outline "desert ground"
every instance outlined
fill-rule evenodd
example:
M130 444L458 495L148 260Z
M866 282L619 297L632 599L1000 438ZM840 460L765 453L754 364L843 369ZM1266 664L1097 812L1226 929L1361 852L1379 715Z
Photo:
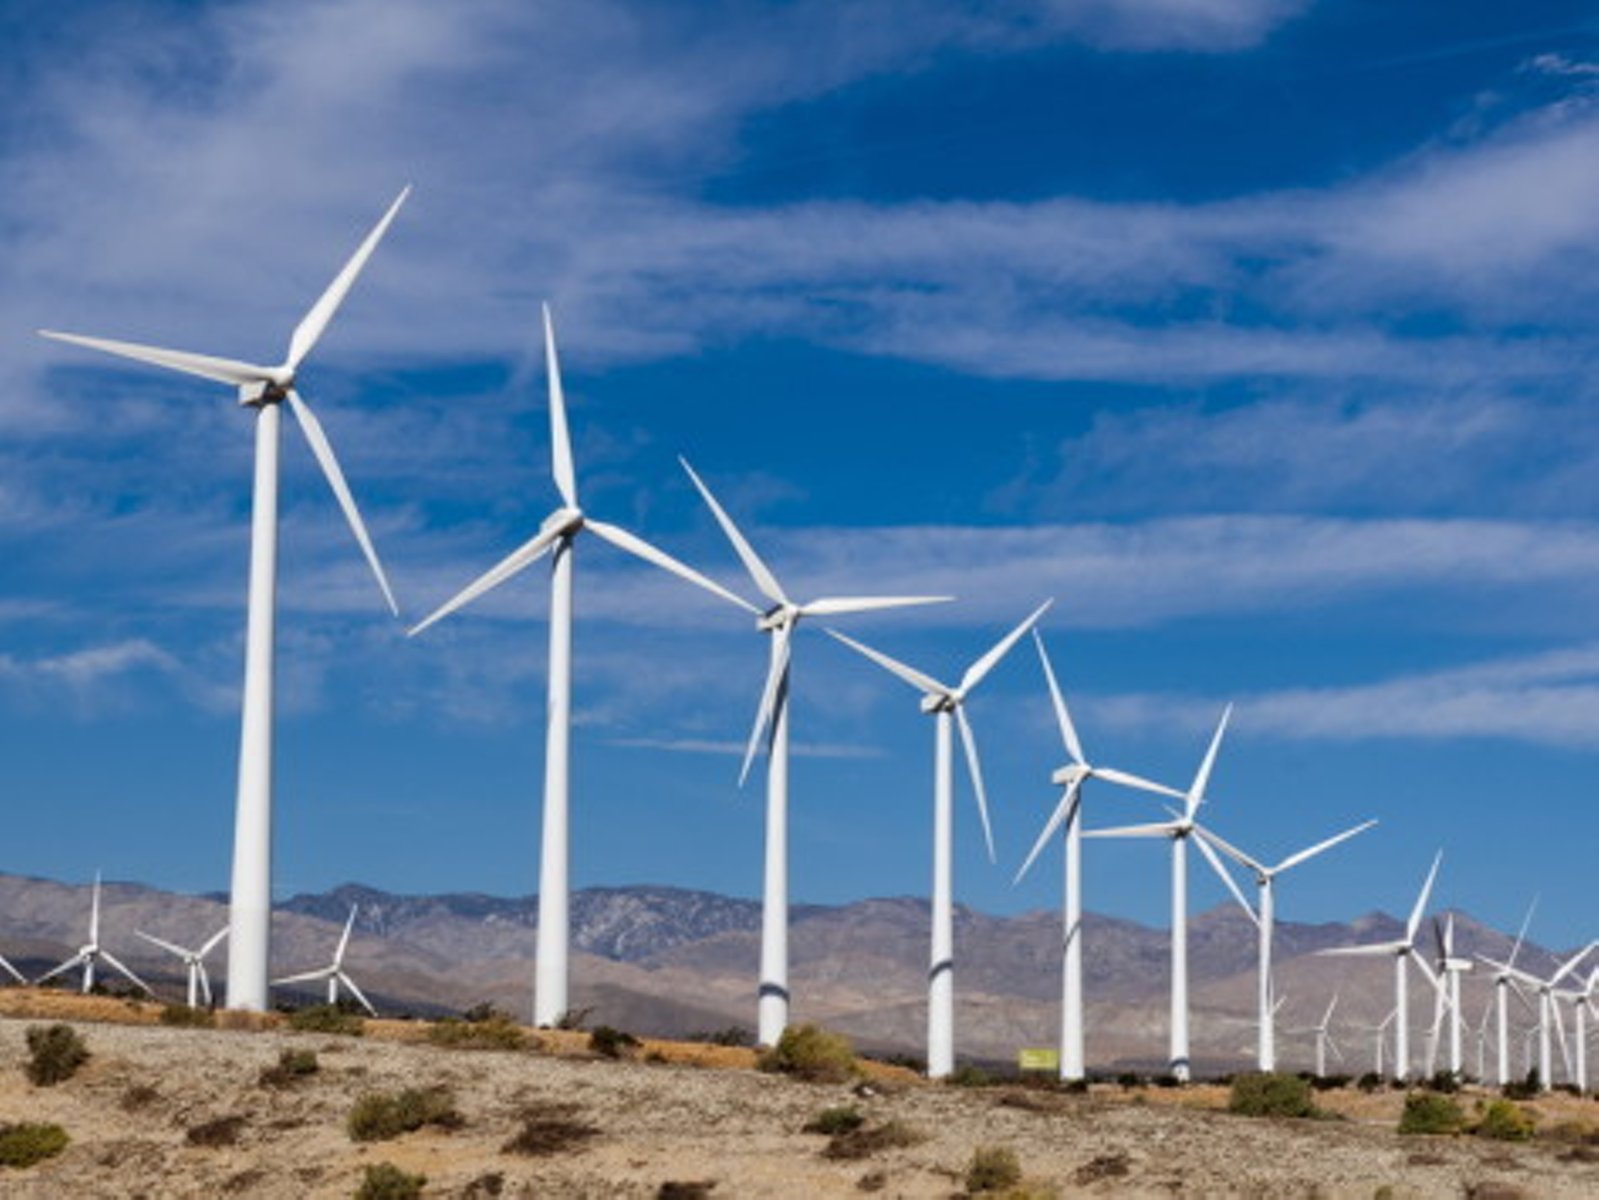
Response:
M876 1067L856 1083L818 1084L755 1071L749 1050L647 1040L621 1061L594 1056L583 1033L540 1031L538 1049L511 1051L451 1049L427 1043L423 1023L370 1021L362 1037L287 1032L273 1016L251 1020L248 1028L187 1029L162 1026L155 1004L15 989L0 993L0 1122L58 1122L73 1139L62 1155L29 1168L0 1168L0 1196L350 1197L370 1163L388 1162L426 1176L429 1197L853 1196L945 1197L963 1194L966 1168L978 1146L1010 1148L1025 1174L1026 1195L1422 1197L1599 1196L1599 1147L1571 1137L1520 1143L1397 1135L1400 1093L1321 1092L1336 1119L1275 1121L1229 1116L1222 1087L1131 1090L1100 1084L1085 1095L1034 1088L931 1085L898 1068ZM356 1143L347 1133L348 1114L365 1093L434 1086L450 1088L459 1127L426 1127L390 1140ZM55 1086L35 1087L24 1075L28 1026L66 1019L83 1035L92 1057L73 1077ZM1599 1126L1599 1102L1561 1095L1531 1103L1542 1128ZM853 1105L868 1132L887 1128L900 1136L843 1139L802 1131L825 1108ZM318 1071L277 1087L260 1080L286 1047L315 1051ZM545 1133L527 1154L506 1147L529 1121Z

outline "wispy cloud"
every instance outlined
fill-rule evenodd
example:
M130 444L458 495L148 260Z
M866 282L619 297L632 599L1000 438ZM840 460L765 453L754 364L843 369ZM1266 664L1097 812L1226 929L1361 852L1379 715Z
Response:
M83 648L54 656L26 658L0 653L0 689L28 704L55 704L64 701L82 714L120 707L131 697L117 686L143 673L175 678L182 670L171 654L148 640L137 639Z

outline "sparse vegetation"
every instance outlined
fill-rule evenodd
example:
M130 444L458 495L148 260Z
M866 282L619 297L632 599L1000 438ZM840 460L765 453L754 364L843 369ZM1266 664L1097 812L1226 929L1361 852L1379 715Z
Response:
M1480 1137L1498 1140L1523 1141L1531 1139L1534 1133L1534 1119L1529 1112L1510 1100L1497 1099L1489 1102L1473 1129L1473 1133Z
M589 1050L604 1057L615 1059L629 1055L641 1045L640 1040L630 1033L605 1025L600 1025L591 1032L589 1038Z
M364 1018L337 1005L320 1004L294 1010L288 1014L287 1021L289 1028L295 1031L350 1036L361 1036L364 1032Z
M665 1181L656 1192L657 1200L702 1200L710 1195L716 1186L716 1182L711 1180L704 1181Z
M1462 1082L1460 1076L1447 1069L1436 1071L1426 1085L1428 1090L1440 1094L1457 1094Z
M732 1047L754 1047L755 1037L752 1031L742 1026L734 1025L721 1030L696 1032L688 1035L685 1040L692 1042Z
M307 1049L286 1048L281 1051L277 1064L261 1069L258 1082L265 1087L282 1088L290 1086L316 1073L319 1069L319 1063L315 1052Z
M422 1194L422 1189L426 1182L426 1175L408 1173L392 1163L383 1162L366 1166L362 1182L353 1195L355 1200L417 1200Z
M45 1123L0 1124L0 1166L24 1168L60 1154L69 1143L70 1137L60 1125Z
M502 1147L502 1152L532 1157L551 1156L580 1146L598 1135L600 1129L574 1117L570 1108L553 1106L545 1109L536 1109L524 1114L520 1128Z
M51 1086L71 1078L89 1058L90 1054L82 1037L69 1025L59 1023L49 1026L30 1026L25 1033L30 1057L24 1068L27 1078L37 1086Z
M951 1086L977 1088L994 1086L1002 1082L994 1073L984 1068L971 1064L959 1064L944 1081Z
M160 1094L156 1088L147 1084L135 1084L125 1090L120 1100L120 1106L124 1112L132 1113L142 1111L160 1099Z
M1384 1079L1374 1071L1363 1073L1357 1080L1355 1085L1362 1093L1371 1094L1381 1089L1384 1085Z
M854 1077L860 1070L848 1037L811 1024L802 1024L785 1029L777 1044L759 1056L758 1067L763 1071L788 1074L813 1082L844 1082Z
M431 1124L446 1129L460 1128L465 1122L454 1106L453 1094L447 1087L404 1089L398 1093L368 1093L359 1099L347 1119L347 1131L353 1141L386 1140Z
M569 1008L558 1017L555 1024L556 1029L566 1031L577 1031L582 1030L593 1011L592 1007Z
M453 1049L472 1049L517 1051L528 1048L532 1040L527 1032L509 1016L489 1009L484 1016L467 1016L462 1019L448 1018L432 1023L427 1032L428 1042Z
M1407 1096L1397 1131L1402 1134L1443 1135L1459 1134L1465 1126L1465 1115L1460 1105L1450 1096L1428 1091L1417 1091Z
M211 1028L215 1026L215 1016L211 1009L177 1004L168 1004L163 1006L158 1018L161 1025L177 1027Z
M854 1105L826 1107L802 1127L803 1132L831 1136L852 1131L862 1126L866 1120Z
M995 1146L979 1146L974 1152L965 1175L965 1185L968 1192L974 1194L1003 1191L1014 1187L1021 1182L1022 1174L1018 1159L1014 1151L1007 1147Z
M1235 1114L1252 1117L1277 1117L1300 1118L1313 1116L1315 1111L1310 1084L1300 1076L1277 1072L1239 1074L1234 1078L1230 1092L1228 1110Z
M916 1145L925 1140L925 1135L898 1120L891 1120L880 1125L872 1126L866 1125L834 1134L823 1151L824 1157L836 1160L857 1160L867 1158L885 1150Z
M1536 1068L1532 1068L1522 1081L1511 1080L1501 1088L1501 1094L1504 1098L1512 1100L1528 1100L1536 1098L1541 1089L1539 1074Z
M246 1120L239 1115L227 1115L190 1127L186 1133L186 1141L191 1145L207 1147L219 1147L236 1145Z

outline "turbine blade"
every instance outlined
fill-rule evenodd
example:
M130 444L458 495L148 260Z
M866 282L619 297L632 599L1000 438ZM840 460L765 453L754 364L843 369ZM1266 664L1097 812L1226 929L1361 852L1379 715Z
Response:
M969 667L962 679L958 689L962 695L969 693L1037 622L1053 603L1052 597L1044 602L979 659Z
M145 992L153 995L153 990L135 973L108 951L101 949L99 954L108 964Z
M1328 1027L1339 998L1338 993L1335 992L1328 1006L1321 1023L1321 1027L1324 1031Z
M202 996L206 1007L212 1007L212 992L207 972L202 962L197 961L195 965Z
M1406 942L1413 942L1441 864L1442 852L1441 848L1437 853L1422 890L1412 911L1406 926Z
M720 597L752 614L759 615L760 611L754 605L707 577L620 527L591 519L585 519L585 528L608 542L709 592Z
M947 602L954 598L947 596L884 596L880 597L827 597L814 600L799 607L804 615L838 615Z
M758 749L762 736L773 723L780 692L787 675L790 655L790 641L794 625L786 622L773 635L778 639L763 689L739 778L739 786L743 786Z
M407 185L392 203L384 215L296 327L291 337L286 365L290 371L296 370L318 342L411 190Z
M836 640L848 646L916 689L930 696L947 697L951 695L951 689L929 676L891 657L845 635L829 627L824 631Z
M348 975L341 970L337 974L338 981L350 990L357 1000L373 1018L378 1018L378 1013L374 1006L370 1003L361 990Z
M1081 780L1075 780L1066 790L1014 879L1012 884L1020 882L1056 831L1066 824L1075 816L1080 794Z
M205 957L229 935L230 926L224 926L203 944L197 954L201 960Z
M543 555L562 534L562 527L557 524L547 524L539 533L511 553L422 621L408 630L408 636L414 636L444 617L452 613L522 570Z
M686 460L680 456L680 462L709 507L762 595L775 604L784 605L789 602L776 578L750 545L708 488Z
M298 391L290 388L287 395L291 408L313 452L375 577L392 614L398 616L399 610L390 585L335 454L320 422Z
M290 985L296 983L324 980L336 974L334 967L326 967L285 977L275 978L270 981L272 986Z
M1202 854L1255 925L1259 926L1261 919L1251 906L1217 854L1207 840L1202 829L1196 825L1194 832L1198 835L1195 840Z
M188 951L172 943L139 930L134 930L135 936L139 937L152 944L164 949L180 958L187 959Z
M1562 964L1561 964L1549 981L1550 986L1557 984L1579 965L1595 947L1599 942L1591 942Z
M332 965L336 968L340 967L350 938L357 912L357 906L352 904L350 913L336 949Z
M1177 821L1151 824L1143 824L1083 831L1082 836L1092 838L1137 837L1170 837L1178 826Z
M35 986L43 983L74 968L84 961L84 957L81 953L74 955L39 977L34 982Z
M1046 677L1053 708L1064 745L1072 761L1079 766L1087 764L1078 735L1054 673L1042 636L1036 628L1031 633Z
M1315 845L1290 856L1282 861L1271 872L1275 874L1289 869L1376 825L1378 820L1372 819L1342 832Z
M573 459L552 316L549 306L546 302L543 306L543 317L550 411L552 462L552 475L564 504L573 508L578 507Z
M242 361L150 346L137 343L39 329L40 336L58 341L82 346L120 357L141 361L183 373L237 386L242 386L270 381L271 369Z
M97 947L99 942L99 936L101 888L101 879L100 872L96 871L92 892L92 899L90 933L90 944Z
M1407 956L1419 969L1429 984L1436 990L1443 989L1443 983L1441 978L1427 962L1423 955L1413 953Z
M1184 793L1170 787L1118 769L1094 767L1092 773L1095 777L1111 783L1176 799L1184 799Z
M989 856L991 864L996 861L986 794L974 735L963 706L955 706L954 713L963 746Z
M1260 875L1268 877L1273 874L1256 860L1209 829L1195 824L1195 832L1201 841L1209 843L1242 865Z
M2 968L14 978L18 984L27 985L27 980L14 965L2 955L0 955L0 968Z
M1224 711L1187 796L1185 815L1191 819L1204 799L1205 793L1218 751L1232 712L1232 705L1228 704Z
M1513 964L1522 945L1531 920L1540 898L1536 893L1530 904L1521 926L1509 957L1508 962Z
M1320 956L1365 957L1370 956L1387 956L1395 954L1404 947L1405 943L1396 941L1382 943L1326 948L1312 952Z

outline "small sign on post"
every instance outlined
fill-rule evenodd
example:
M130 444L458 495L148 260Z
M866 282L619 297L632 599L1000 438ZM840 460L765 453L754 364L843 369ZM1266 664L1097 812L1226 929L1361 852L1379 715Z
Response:
M1052 1048L1025 1048L1018 1051L1017 1059L1018 1069L1024 1072L1031 1071L1059 1071L1059 1052Z

